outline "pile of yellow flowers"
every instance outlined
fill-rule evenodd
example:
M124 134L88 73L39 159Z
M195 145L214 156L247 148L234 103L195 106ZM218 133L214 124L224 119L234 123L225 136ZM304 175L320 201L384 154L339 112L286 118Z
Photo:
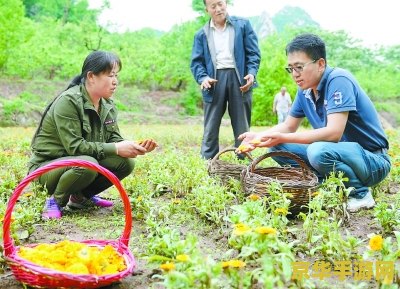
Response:
M83 243L66 240L53 244L40 244L34 247L29 247L21 246L18 253L19 256L40 266L64 272L75 274L86 274L105 275L117 273L126 269L125 262L123 258L111 245L107 245L102 248L88 245Z

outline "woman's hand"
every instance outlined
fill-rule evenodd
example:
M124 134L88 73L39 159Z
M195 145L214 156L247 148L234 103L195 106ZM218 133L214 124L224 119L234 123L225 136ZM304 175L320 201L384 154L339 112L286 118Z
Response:
M117 151L117 155L127 158L134 158L138 156L139 155L143 155L148 151L144 147L140 145L133 141L124 140L115 144L116 146Z
M152 139L147 139L145 140L139 141L139 145L140 145L146 149L146 153L153 151L157 146L158 148L158 144Z
M156 142L154 140L150 139L145 139L147 140L142 140L137 142L125 140L120 142L116 143L117 154L122 157L133 158L137 157L139 155L144 155L144 154L152 151L158 146Z

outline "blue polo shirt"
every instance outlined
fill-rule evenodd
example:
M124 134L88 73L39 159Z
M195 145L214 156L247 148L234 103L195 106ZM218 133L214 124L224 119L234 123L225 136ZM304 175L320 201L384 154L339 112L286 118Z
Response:
M317 88L319 99L315 101L313 95L312 89L303 90L299 88L290 111L291 117L300 118L306 117L314 129L325 127L327 123L327 115L332 113L343 112L349 112L347 123L342 137L341 142L357 142L365 149L372 151L389 147L388 141L379 119L378 114L372 102L351 73L343 69L337 68L332 68L327 66L319 84Z

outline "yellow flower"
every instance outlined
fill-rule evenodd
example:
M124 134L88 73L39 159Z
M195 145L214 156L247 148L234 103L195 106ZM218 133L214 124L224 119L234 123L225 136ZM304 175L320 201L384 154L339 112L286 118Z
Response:
M275 235L277 233L276 229L269 227L258 227L255 229L255 233L256 232L260 234L264 234Z
M321 193L318 191L315 192L314 193L313 191L312 196L314 196L314 197L319 195Z
M90 251L88 247L82 249L78 252L77 256L81 263L86 264L84 265L88 265L90 264L92 260L92 256Z
M284 216L288 214L288 210L284 208L279 208L275 209L274 213L278 215L279 215L279 214Z
M230 260L230 267L237 268L242 268L246 266L246 263L240 260Z
M261 197L259 195L255 194L250 194L248 198L253 201L259 200Z
M381 235L373 235L375 236L371 237L369 243L370 249L374 251L378 251L382 249L383 241L383 239Z
M115 274L117 272L119 272L118 267L117 265L113 264L108 264L103 270L102 275Z
M65 271L70 273L77 274L89 274L89 271L85 264L81 263L76 263L74 264L73 264L68 267L67 267Z
M227 267L236 268L242 268L246 266L246 263L240 260L235 259L231 260L222 262L222 268L229 268Z
M230 261L225 261L223 262L222 263L222 268L226 268L229 267L230 263Z
M174 204L180 204L181 203L181 199L173 199L172 202Z
M67 263L67 259L65 254L66 253L59 250L54 250L49 256L49 261L50 259L51 263L57 263L61 265L65 265L66 261Z
M175 264L173 262L169 262L167 263L162 264L161 263L160 268L163 270L168 272L175 269Z
M138 196L136 200L138 201L136 202L138 202L142 201L143 197L144 196L139 195L141 196Z
M186 262L190 260L188 259L190 259L188 255L184 254L181 254L176 256L176 260L182 262Z
M20 197L24 198L28 198L33 196L35 194L32 192L28 192L26 193L25 193Z
M237 148L237 152L244 152L250 149L250 146L246 144L242 144Z
M238 235L242 235L246 233L252 229L248 226L244 224L240 223L237 224L235 224L235 231L234 229L233 234Z

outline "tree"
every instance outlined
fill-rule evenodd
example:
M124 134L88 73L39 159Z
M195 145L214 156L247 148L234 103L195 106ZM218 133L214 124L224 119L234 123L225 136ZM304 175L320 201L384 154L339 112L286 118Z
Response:
M123 63L123 73L120 74L121 78L121 82L137 86L137 87L149 90L153 90L158 89L158 81L156 80L159 76L160 66L161 64L159 60L162 56L160 52L160 38L162 34L161 32L149 28L145 28L138 31L128 31L122 34L114 33L105 36L102 46L102 49L111 50L119 54Z
M83 19L90 20L93 22L95 22L101 10L89 9L89 5L87 0L54 0L50 1L46 0L22 0L26 8L26 16L36 21L43 21L44 18L48 17L53 19L60 20L63 25L69 22L79 24Z
M24 8L20 0L0 0L0 63L0 69L3 69L6 62L10 53L10 49L19 45L25 38L23 32L26 26L25 24L26 22L24 18Z
M260 69L257 75L257 82L259 86L253 92L254 98L252 124L257 125L271 125L275 124L276 118L272 111L274 95L279 91L282 86L285 86L292 97L296 91L296 87L289 74L283 69L286 65L285 45L290 36L275 33L260 41L261 59Z

